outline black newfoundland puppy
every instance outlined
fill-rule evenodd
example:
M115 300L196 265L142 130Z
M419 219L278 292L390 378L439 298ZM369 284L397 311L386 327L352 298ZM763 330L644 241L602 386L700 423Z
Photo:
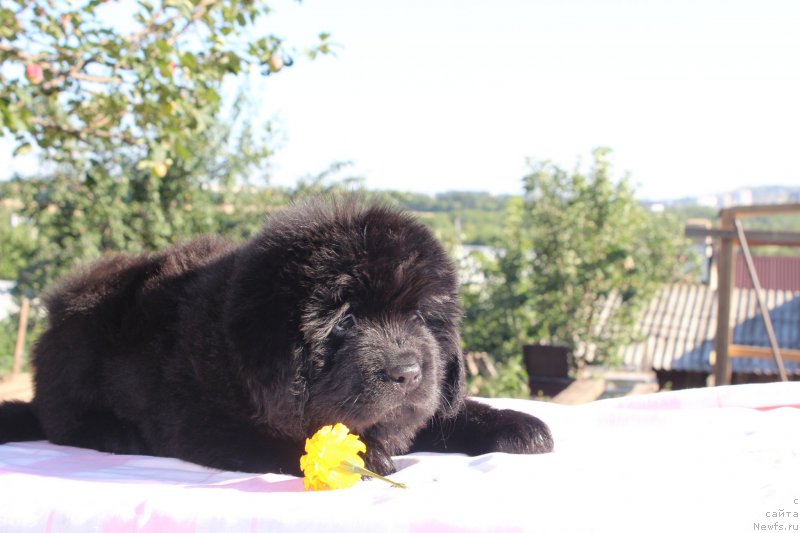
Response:
M55 443L124 454L144 454L174 457L220 469L298 474L305 439L322 426L342 421L367 444L366 467L384 475L395 471L390 455L416 451L459 452L474 455L490 452L537 453L552 450L551 433L541 420L515 411L497 410L464 398L464 371L458 327L461 313L456 272L441 245L424 225L397 209L352 198L303 202L272 216L259 234L239 247L209 236L151 255L119 255L104 259L67 279L46 297L50 323L34 349L35 397L31 403L8 402L0 406L0 442L46 438Z

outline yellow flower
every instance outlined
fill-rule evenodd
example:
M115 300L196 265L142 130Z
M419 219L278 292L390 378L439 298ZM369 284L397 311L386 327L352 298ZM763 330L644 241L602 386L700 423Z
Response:
M306 454L300 458L300 466L304 474L304 485L307 490L321 490L347 488L355 484L362 476L354 470L353 466L364 467L364 460L357 454L366 452L366 447L356 435L350 434L348 429L344 424L338 423L334 426L327 425L323 427L310 438L306 440L305 450Z
M329 425L323 427L310 438L306 440L305 450L306 454L300 458L300 467L304 474L304 486L306 490L325 490L347 488L352 486L360 480L361 476L368 476L380 479L398 487L405 488L404 484L398 483L378 475L364 468L364 460L358 453L366 453L366 447L357 435L350 434L348 428L341 422L333 426Z

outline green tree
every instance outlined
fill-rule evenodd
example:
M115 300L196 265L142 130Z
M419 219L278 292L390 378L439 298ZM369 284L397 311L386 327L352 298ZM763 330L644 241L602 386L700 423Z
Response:
M162 176L173 161L190 157L190 139L212 125L221 104L220 88L224 78L257 68L266 73L279 70L287 62L280 37L258 31L269 8L264 2L251 0L139 0L126 14L118 4L112 8L103 0L76 3L45 0L10 0L0 10L0 113L2 130L16 135L18 152L36 145L46 152L47 160L71 161L87 147L110 152L123 146L135 149L141 165ZM310 54L328 50L327 34L320 34L321 42ZM123 32L111 20L125 20Z
M101 0L73 3L40 0L13 0L0 7L0 132L14 135L17 155L35 147L43 161L44 175L28 180L16 179L5 190L26 202L22 212L37 229L37 245L21 275L21 288L36 293L76 262L90 260L107 251L153 249L200 232L230 230L246 219L248 224L264 215L238 209L236 192L248 187L247 177L257 172L269 155L267 131L246 121L246 99L240 98L228 109L222 99L223 82L256 69L265 74L277 72L290 60L279 37L258 31L269 8L264 2L249 0L143 0L131 5L123 31L109 21L126 18ZM321 33L319 44L307 52L312 55L328 51L327 35Z
M35 250L35 233L29 225L11 223L18 217L15 209L8 207L0 207L0 279L13 280L17 279L20 272L24 267L28 258ZM0 190L0 203L5 199L2 190ZM13 204L12 199L7 199L9 204Z
M514 197L507 202L502 236L494 243L496 257L487 257L481 253L473 254L484 280L465 284L462 293L465 310L465 317L461 334L468 350L488 352L500 363L519 357L522 344L530 339L534 318L532 314L531 295L534 290L527 260L530 255L531 243L524 229L524 200L520 197Z
M485 268L486 285L464 289L467 313L464 337L469 349L487 351L503 361L520 357L521 344L538 342L566 346L575 357L574 367L582 366L587 350L595 350L595 361L612 360L620 345L631 340L636 313L650 300L658 286L682 272L680 258L686 250L680 227L669 219L648 213L635 199L627 178L613 181L607 157L608 149L597 149L588 175L579 171L569 172L547 162L531 162L531 172L524 179L525 197L509 203L506 233L499 245L500 252L496 260L488 262Z
M244 100L236 102L231 122L219 122L188 140L192 149L188 157L176 160L162 177L139 165L127 151L105 152L94 156L93 164L80 175L71 164L60 165L51 175L41 178L16 178L3 185L4 196L26 200L20 213L35 230L35 247L29 248L18 277L20 291L37 295L46 285L72 268L75 263L90 261L109 251L136 252L157 249L201 233L222 233L237 239L250 234L262 223L265 211L285 201L281 192L250 186L244 178L256 174L269 152L266 139L255 139L250 126L238 122ZM105 170L111 166L118 166L121 174L112 177ZM239 133L232 132L239 123Z

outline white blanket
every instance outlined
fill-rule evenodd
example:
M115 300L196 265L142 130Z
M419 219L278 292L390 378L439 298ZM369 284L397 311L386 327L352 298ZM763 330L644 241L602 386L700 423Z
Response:
M493 454L477 457L431 454L414 454L395 458L399 471L391 477L408 485L405 491L378 481L361 482L351 489L326 492L304 492L301 479L287 476L221 472L173 459L114 455L38 442L0 445L0 532L35 531L39 532L92 531L119 532L416 531L648 532L659 531L800 531L800 383L777 383L690 390L600 401L582 406L562 406L535 401L502 399L484 400L494 406L517 409L539 416L552 427L557 449L551 454L532 456Z

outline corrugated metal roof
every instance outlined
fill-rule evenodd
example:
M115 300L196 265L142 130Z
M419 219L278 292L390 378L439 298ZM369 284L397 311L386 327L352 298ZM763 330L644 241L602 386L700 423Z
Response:
M779 290L800 291L800 256L753 256L753 262L762 288ZM748 289L753 288L743 255L738 253L735 268L735 287Z
M715 344L717 292L702 284L671 284L661 289L641 315L638 333L643 340L623 348L621 356L626 366L643 370L678 370L700 372L712 372L710 357ZM800 291L764 290L765 297L779 346L788 349L800 349ZM755 291L751 289L733 289L732 297L731 322L734 344L769 347L768 338L758 309ZM734 373L777 374L777 367L771 358L732 358L732 365ZM800 362L784 361L787 373L800 375Z

